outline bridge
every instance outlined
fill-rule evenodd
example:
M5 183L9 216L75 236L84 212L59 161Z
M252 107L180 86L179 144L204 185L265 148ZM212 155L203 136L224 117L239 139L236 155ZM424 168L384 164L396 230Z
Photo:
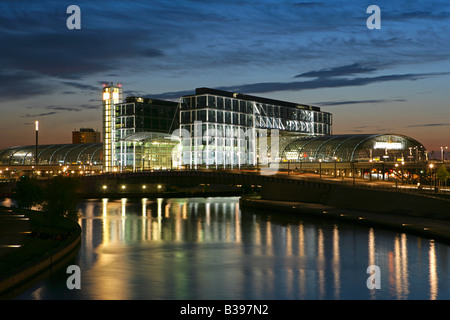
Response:
M259 190L261 199L279 201L289 201L317 203L349 209L366 210L381 212L400 212L407 214L419 215L425 212L430 215L450 214L450 200L439 194L432 187L420 190L416 186L379 180L357 179L354 174L352 178L347 177L343 179L339 177L289 173L288 172L266 175L253 171L223 170L174 170L172 171L163 171L128 173L116 173L88 176L82 178L82 189L87 196L98 197L145 197L149 196L171 197L167 187L190 188L200 185L225 185L236 188L251 188Z

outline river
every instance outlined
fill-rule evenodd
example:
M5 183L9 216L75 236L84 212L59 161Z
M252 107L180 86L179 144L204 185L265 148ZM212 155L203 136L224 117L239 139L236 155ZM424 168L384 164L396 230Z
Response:
M239 208L239 197L223 198L121 199L87 200L80 205L81 218L79 222L83 230L81 247L76 257L26 289L13 298L20 300L74 299L93 300L184 299L193 300L216 299L326 300L343 299L367 300L374 299L390 300L411 299L450 299L449 282L450 276L449 247L433 240L381 229L317 220L275 212L260 212L244 211ZM71 274L66 272L67 265L79 266L80 289L68 289L67 280ZM376 266L374 275L368 266Z

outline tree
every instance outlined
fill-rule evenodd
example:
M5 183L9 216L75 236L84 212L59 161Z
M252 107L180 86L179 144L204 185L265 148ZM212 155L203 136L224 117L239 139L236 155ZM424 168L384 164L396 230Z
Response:
M17 181L12 198L16 201L17 205L21 208L30 209L35 206L40 205L43 201L43 189L36 178L23 175L18 181Z
M445 165L441 165L443 166L440 166L436 173L436 178L441 181L446 185L447 180L450 178L450 173L447 169Z
M79 181L75 178L69 177L57 176L49 180L45 189L45 196L44 211L48 212L49 214L62 216L76 220L78 217L78 213L77 206L78 202L77 189L79 185Z

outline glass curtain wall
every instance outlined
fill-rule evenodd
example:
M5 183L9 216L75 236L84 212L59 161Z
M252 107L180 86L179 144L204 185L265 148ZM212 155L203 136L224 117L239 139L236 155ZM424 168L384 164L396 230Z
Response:
M254 165L256 161L256 131L254 125L254 116L251 102L211 95L201 95L182 98L180 115L182 143L182 164L191 167L220 167L227 168Z
M141 148L148 143L144 139L157 138L159 133L167 135L171 132L173 126L178 126L177 113L178 103L153 99L134 97L128 97L124 103L115 105L115 162L120 170L142 170L142 157L154 152L149 150L156 150L154 146L145 147L146 152ZM164 160L154 160L157 162L151 161L145 167L150 169L159 168L171 168Z
M305 108L297 108L210 94L204 94L182 97L180 115L182 143L182 164L191 167L237 168L257 165L259 141L267 142L266 137L270 137L272 130L278 130L280 134L287 133L292 133L310 135L325 135L331 133L331 114Z
M140 132L128 135L120 141L120 151L119 156L120 162L119 171L136 171L159 170L165 170L177 168L179 167L179 159L178 155L179 151L179 140L167 134L151 132Z

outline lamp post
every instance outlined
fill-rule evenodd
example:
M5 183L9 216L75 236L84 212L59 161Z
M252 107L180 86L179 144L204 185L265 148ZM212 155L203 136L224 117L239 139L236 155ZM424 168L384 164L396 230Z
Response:
M355 166L354 161L351 161L352 173L353 186L355 186Z
M322 166L321 168L322 159L319 159L319 177L321 180L322 172Z
M337 168L336 166L337 158L338 157L334 156L334 178L337 178Z
M397 178L398 170L397 172L398 168L398 164L396 163L395 165L396 171L394 171L395 183L397 189L398 187L398 176Z
M401 172L402 176L402 185L404 181L404 163L406 162L403 161L401 162L402 166Z
M433 169L434 165L432 164L430 164L429 167L431 172L430 177L430 183L432 187L435 187L435 182L433 180Z
M37 119L35 122L35 136L36 140L35 147L35 161L36 173L38 170L38 136L39 126L39 122Z

